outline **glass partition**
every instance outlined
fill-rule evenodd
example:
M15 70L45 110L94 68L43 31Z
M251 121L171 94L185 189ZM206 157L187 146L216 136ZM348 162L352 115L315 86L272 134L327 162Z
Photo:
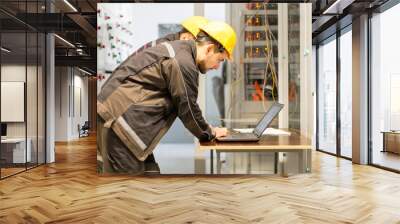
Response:
M26 169L26 162L31 162L30 140L27 145L26 104L26 96L27 60L27 37L26 32L2 32L1 37L1 87L1 122L2 126L1 155L2 166L1 170L2 178L22 171Z
M19 20L26 17L28 13L43 13L44 9L45 1L1 1L0 6L4 11L0 12L0 39L1 55L0 59L1 103L0 109L1 113L1 133L2 137L0 147L0 178L4 178L11 175L21 172L45 162L45 61L46 57L45 46L45 35L31 26Z

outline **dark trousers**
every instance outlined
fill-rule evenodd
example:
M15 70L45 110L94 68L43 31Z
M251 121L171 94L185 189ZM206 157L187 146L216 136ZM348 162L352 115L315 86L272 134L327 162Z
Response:
M101 173L124 173L136 175L143 174L144 172L144 162L137 159L119 138L111 128L104 128L104 120L99 116L97 116L97 146L98 159L98 171Z

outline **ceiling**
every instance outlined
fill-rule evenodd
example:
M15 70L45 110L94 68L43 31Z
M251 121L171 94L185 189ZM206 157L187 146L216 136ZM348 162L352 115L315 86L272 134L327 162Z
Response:
M137 2L139 1L83 0L47 0L48 4L46 9L45 0L0 0L0 26L3 33L10 33L4 36L3 46L8 41L11 47L16 49L15 54L21 53L26 54L19 46L25 46L25 38L21 38L25 31L54 32L62 38L76 46L74 47L59 38L55 38L56 52L56 65L73 65L88 69L95 73L96 69L96 31L97 23L96 4L102 2ZM312 2L313 43L317 43L333 33L341 26L345 26L351 23L352 17L356 16L364 12L378 7L389 0L307 0L303 1L293 0L271 0L270 3L288 2L293 3ZM34 45L29 43L27 53L34 52ZM227 0L214 0L213 2L223 2ZM53 13L47 13L52 8ZM233 0L232 3L236 1L239 2L242 0Z
M28 0L0 0L0 25L2 32L2 45L12 50L7 56L9 61L24 61L25 57L30 58L35 56L38 49L32 44L25 44L27 38L29 42L32 37L29 33L53 32L58 35L55 39L55 45L56 65L71 65L80 67L95 75L96 71L96 5L98 1L92 0L69 0L70 7L64 0L47 0L48 4L46 9L46 1ZM48 13L51 7L53 13ZM26 39L25 37L26 30L28 34ZM62 40L68 40L69 44Z
M336 31L344 28L352 23L353 18L365 13L374 12L378 12L378 9L385 4L392 0L321 0L313 1L313 19L312 30L313 44L316 44L331 36L336 33Z

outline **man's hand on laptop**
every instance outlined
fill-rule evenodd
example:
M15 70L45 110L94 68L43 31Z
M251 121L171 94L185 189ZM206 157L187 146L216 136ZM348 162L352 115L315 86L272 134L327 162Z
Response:
M216 138L221 137L227 136L228 132L227 128L213 127L212 126L212 130Z

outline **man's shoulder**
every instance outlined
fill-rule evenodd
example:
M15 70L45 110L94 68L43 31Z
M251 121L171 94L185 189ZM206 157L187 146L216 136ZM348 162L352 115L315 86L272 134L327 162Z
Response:
M175 52L175 57L180 63L181 64L187 66L195 66L195 54L196 54L194 41L182 40L175 40L177 41L173 41L169 42L173 48Z
M166 58L174 58L173 60L177 62L175 64L179 66L181 71L185 73L198 73L198 69L195 60L195 45L194 41L182 40L176 40L174 41L170 41L162 43L150 48L146 49L138 54L135 58L131 58L136 61L139 58L152 58L156 57L162 60L170 60ZM173 57L171 57L170 53L168 49L168 45L172 46L173 53Z
M175 48L181 48L185 49L190 50L194 47L195 47L195 41L193 40L172 40L174 41L169 41L170 44Z

